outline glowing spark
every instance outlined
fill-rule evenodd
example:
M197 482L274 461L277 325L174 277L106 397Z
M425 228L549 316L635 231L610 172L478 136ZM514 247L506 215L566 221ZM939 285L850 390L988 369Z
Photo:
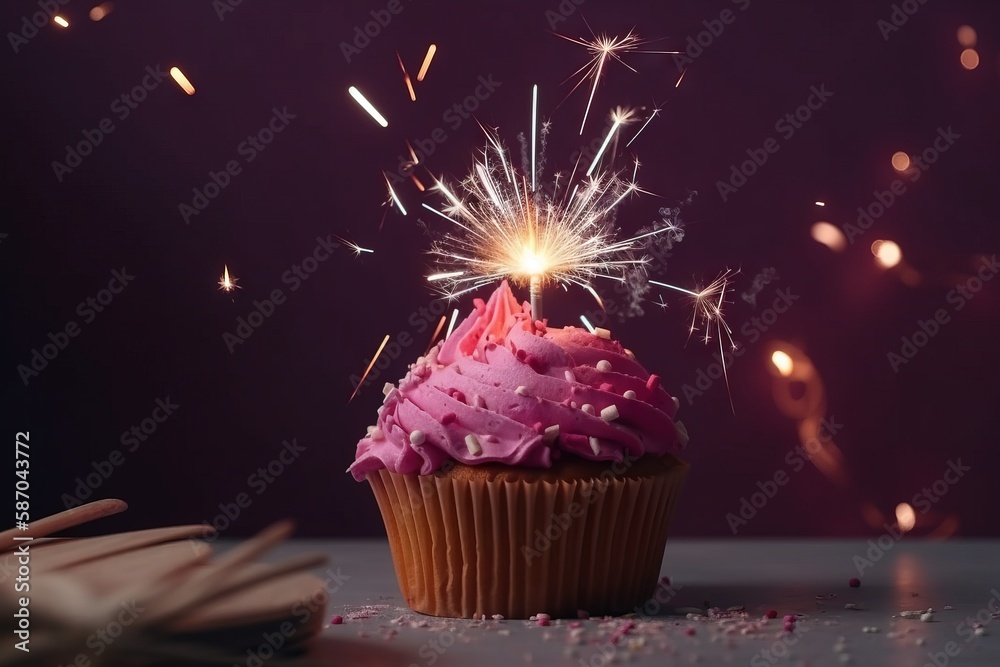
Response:
M630 110L626 110L619 107L611 114L612 121L612 125L607 134L604 141L599 149L586 173L586 176L591 176L607 147L620 126L628 122L632 117L634 112Z
M429 275L426 279L431 282L441 280L445 280L458 277L464 275L465 271L456 271L452 272L448 272Z
M404 216L408 214L404 207L402 203L395 192L387 176L383 170L383 175L385 179L390 199L397 207Z
M493 132L484 128L489 140L461 185L461 198L439 179L434 187L445 200L441 210L428 205L422 206L459 228L438 238L431 250L442 270L434 275L445 284L443 294L454 297L503 278L508 278L517 285L528 286L534 278L537 288L552 283L588 287L593 278L620 279L626 269L640 267L646 262L632 254L641 248L640 238L671 230L666 228L624 240L617 239L613 218L615 207L630 193L642 192L634 183L623 180L616 174L601 170L577 183L569 199L556 198L550 189L540 184L535 194L530 192L527 178L512 167L507 151Z
M459 308L456 308L453 313L448 327L447 332L445 335L446 340L451 334L453 330L456 323L459 312Z
M435 44L431 44L428 49L417 76L417 81L422 82L434 57L437 48Z
M794 369L793 359L785 352L780 350L775 350L771 356L771 361L782 377L789 377L792 373Z
M536 189L536 161L537 117L537 108L538 86L534 85L532 91L531 137L531 188L533 193Z
M362 108L382 127L387 127L388 124L386 120L355 86L351 86L349 89L349 93Z
M351 249L355 256L360 256L361 252L374 253L374 250L372 249L365 248L357 244L342 237L334 235L341 243Z
M382 342L378 348L373 358L366 369L351 395L348 402L351 402L359 390L364 384L365 379L376 362L389 340L390 336L386 334Z
M52 18L55 23L64 28L70 27L66 19L61 16L57 15Z
M610 60L616 60L633 72L637 71L622 60L622 54L631 52L669 54L680 53L673 51L644 51L637 48L646 42L631 31L623 37L617 37L610 38L603 35L599 37L591 31L592 39L578 38L573 38L556 33L558 37L585 47L591 56L590 60L568 78L580 75L579 81L575 84L570 94L589 79L593 80L580 129L582 136L596 92L599 83Z
M711 332L714 327L721 346L724 337L732 345L731 330L725 321L722 306L732 272L727 270L716 278L707 286L697 291L694 291L659 281L649 280L649 283L683 293L691 298L694 307L691 323L689 327L689 336L698 329L699 320L704 328L703 341L707 344L711 339Z
M675 84L674 88L677 89L681 84L688 70L685 68L681 73L678 79Z
M580 320L591 334L594 334L595 330L596 330L586 317L587 316L581 315Z
M825 207L825 202L820 201L816 201L815 204L816 206Z
M915 526L916 520L916 515L913 509L909 504L904 502L897 505L895 511L898 526L903 533L908 532Z
M411 174L410 178L413 182L420 192L424 192L426 188L422 183L415 175Z
M181 70L177 67L172 67L169 71L170 75L186 94L191 95L195 94L195 88Z
M235 289L241 289L237 284L238 279L230 276L227 265L224 265L224 273L219 282L220 290L227 292L231 292Z
M430 350L432 348L437 337L444 325L447 319L447 316L442 315L438 325L433 333L428 345L424 353L425 356Z
M401 57L397 51L397 58L404 77L404 82L408 90L411 101L416 101L415 91L413 87L412 83L401 58Z
M661 111L661 107L656 107L647 119L636 133L632 138L626 145L626 149L634 142L646 127L653 119L659 115Z

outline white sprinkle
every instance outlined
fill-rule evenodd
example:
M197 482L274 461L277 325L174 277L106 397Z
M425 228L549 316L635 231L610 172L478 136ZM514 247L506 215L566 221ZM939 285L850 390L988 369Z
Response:
M380 441L383 439L383 435L382 431L378 427L374 427L369 436L371 440L376 441Z
M499 614L494 614L491 618L495 621L500 621L504 620L504 616Z
M521 385L516 388L515 393L516 393L521 396L528 396L528 390L525 386Z
M546 428L543 433L543 440L546 442L552 442L556 440L559 434L559 425L555 424Z
M598 327L594 329L594 334L599 338L607 340L611 340L611 333L609 330L602 328Z
M926 642L924 638L917 638L915 643L919 646L924 646Z
M383 387L383 395L388 396L391 391L395 389L395 385L390 382L386 382Z
M370 437L375 429L378 427L374 425L371 425L366 428L366 435Z
M855 603L848 603L846 604L845 605L845 609L856 610L860 609L859 608Z
M680 407L680 402L678 397L674 396L672 399L674 403L676 409Z
M925 623L934 622L934 616L932 612L928 611L920 615L920 621Z
M616 405L613 404L608 406L601 410L601 417L604 421L609 422L616 420L620 416Z
M564 374L566 381L570 383L575 383L576 379L575 375L572 370L567 369Z
M593 405L588 403L581 406L581 410L587 413L592 415L596 415L596 410Z
M636 399L637 396L635 391L631 390L627 390L623 393L624 398L632 400Z
M983 627L979 627L974 629L974 634L977 636L985 636L986 634L986 629Z
M465 443L469 452L473 456L479 456L482 452L482 448L477 437L472 434L470 434L465 437Z
M685 426L680 421L676 421L675 426L681 441L681 446L686 446L689 441L689 436Z
M853 659L851 655L847 653L843 653L839 655L839 661L844 664L850 664Z
M866 626L862 628L862 632L865 633L879 633L880 631L878 627L874 626Z
M596 455L600 455L600 446L598 438L591 436L589 439L589 443L594 454Z
M409 439L411 444L416 446L424 443L426 439L425 434L419 430L415 430L409 434Z
M570 407L573 409L577 409L579 408L579 404L575 401L571 401L570 403Z
M601 360L597 362L596 367L597 370L603 372L609 372L612 370L612 366L610 362L606 360Z
M629 349L625 348L624 351L625 353L630 359L635 360L636 358L633 352Z

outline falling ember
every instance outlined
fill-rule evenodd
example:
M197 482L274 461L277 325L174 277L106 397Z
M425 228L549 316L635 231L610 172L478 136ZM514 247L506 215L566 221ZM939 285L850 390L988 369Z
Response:
M403 74L404 82L407 88L411 101L416 101L416 97L414 89L408 73L398 52L396 52L397 58Z
M371 361L362 375L350 397L348 403L350 403L356 395L359 389L364 385L364 381L379 357L391 337L387 333L384 338Z
M902 259L902 254L901 249L895 242L886 240L877 240L871 245L871 250L877 261L881 266L888 269L894 267L900 263Z
M897 505L895 511L898 526L903 533L908 532L914 528L916 521L916 515L912 506L905 502Z
M169 71L170 75L186 94L191 95L195 94L195 88L181 70L177 67L172 67Z
M93 21L100 21L112 12L114 7L113 3L109 2L105 2L92 8L89 13L89 18Z
M896 171L902 172L909 168L910 164L910 158L906 152L899 151L894 153L891 159L891 164Z
M594 334L596 330L594 326L590 323L588 319L585 315L581 315L580 320L591 334Z
M979 66L980 60L978 52L974 49L969 48L963 51L960 57L960 60L963 67L968 70L974 70Z
M443 315L440 320L430 339L430 340L424 354L425 356L433 346L446 321L448 317Z
M779 373L783 377L789 377L793 373L794 367L792 358L785 352L781 350L775 350L771 356L771 361Z
M61 16L57 15L52 18L53 22L64 28L70 27L67 20Z
M238 279L234 277L231 277L227 265L224 265L224 273L219 282L220 290L227 292L231 292L235 289L241 288L236 284Z
M354 85L349 88L349 93L360 106L383 128L388 126L386 119L378 111Z
M428 49L417 76L417 81L421 83L424 79L436 52L437 48L435 44L431 44Z
M975 46L977 41L977 34L974 28L968 25L963 25L958 28L957 35L958 42L964 47L970 48Z
M675 84L674 89L679 88L686 74L687 70L687 68L685 68L681 73L678 79Z
M839 252L845 249L847 245L847 240L842 230L829 222L822 221L814 224L811 229L811 235L814 240L826 246L835 252Z

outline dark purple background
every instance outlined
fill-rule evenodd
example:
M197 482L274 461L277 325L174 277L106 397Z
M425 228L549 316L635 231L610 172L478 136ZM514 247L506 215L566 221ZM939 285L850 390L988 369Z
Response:
M411 216L390 212L379 232L385 189L379 169L394 169L405 138L420 139L443 124L448 138L428 161L435 173L462 174L483 137L471 119L455 132L442 123L442 112L471 93L480 74L503 83L476 113L510 142L527 127L531 83L540 84L543 112L556 122L550 159L566 168L587 94L559 84L586 60L582 49L551 35L545 10L558 10L558 1L486 3L403 0L404 10L348 65L339 45L386 3L245 1L221 20L210 2L122 3L99 24L85 18L92 3L74 0L61 9L71 28L47 26L16 53L0 47L5 92L5 188L0 256L5 302L4 438L31 429L33 517L62 510L61 498L119 445L120 434L151 415L155 399L169 396L180 407L92 496L127 498L132 510L104 526L119 528L209 520L243 491L254 499L226 532L242 535L289 515L310 535L380 535L383 530L371 491L344 473L381 399L381 383L399 377L430 337L407 323L410 314L431 303L417 192L403 188ZM598 92L586 140L599 136L610 107L666 102L662 115L633 146L643 162L639 183L660 195L630 202L619 219L628 230L650 223L659 206L701 192L684 214L688 231L661 278L689 285L729 267L742 269L727 315L736 332L757 313L739 297L757 273L772 266L781 277L760 295L759 312L785 287L800 298L729 370L734 414L721 381L680 412L693 438L686 457L693 466L673 530L676 535L732 535L725 517L779 469L798 440L795 425L771 400L770 347L784 339L805 349L822 377L850 485L842 488L808 465L740 531L740 535L877 535L861 512L865 502L890 519L895 506L941 477L951 459L973 468L920 521L922 535L953 514L962 536L998 535L998 281L990 283L897 375L885 357L939 308L951 309L945 294L997 248L998 6L992 2L928 2L886 41L875 23L891 14L890 2L784 3L753 0L744 12L731 2L588 0L556 30L586 37L584 19L599 32L667 38L649 48L680 48L728 7L738 16L697 59L676 93L677 67L670 55L629 56L639 75L615 64ZM671 309L609 326L677 395L712 363L711 348L685 343L687 310L673 299ZM847 224L898 176L888 161L895 150L919 152L949 125L962 137L856 244L837 255L810 239L809 228L818 219ZM297 118L188 226L177 209L237 152L237 145L285 105ZM775 132L774 123L823 83L835 96L724 204L714 184ZM15 369L77 314L77 304L98 292L121 266L136 279L26 387ZM110 102L142 81L145 66L180 66L198 89L189 98L168 78L124 121L112 116ZM293 293L280 277L329 234L343 235L377 252L357 259L342 247ZM417 341L349 405L350 375L361 372L383 335L405 331ZM288 300L231 355L221 336L276 287ZM60 184L50 165L107 115L117 128ZM923 281L913 288L875 265L868 246L877 238L894 239ZM258 497L247 476L279 455L282 440L293 438L307 450ZM440 48L415 105L407 99L394 52L415 72L431 40ZM572 324L593 302L579 289L549 297L547 314L555 324ZM978 29L981 66L973 72L961 69L955 31L964 22ZM378 128L347 96L348 85L359 85L390 119L389 129ZM37 5L21 0L3 3L0 28L14 31ZM225 262L244 288L230 297L215 287Z

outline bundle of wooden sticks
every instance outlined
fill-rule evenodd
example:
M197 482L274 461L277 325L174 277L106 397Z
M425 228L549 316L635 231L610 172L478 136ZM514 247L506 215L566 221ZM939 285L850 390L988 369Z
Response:
M0 532L0 576L8 581L0 590L0 616L14 623L15 637L0 649L0 664L86 667L100 665L244 664L255 655L271 667L292 658L322 628L328 594L322 580L305 572L326 562L323 555L305 555L281 562L261 562L258 558L292 534L290 522L277 523L253 538L216 555L204 538L213 529L204 525L178 526L84 538L62 539L48 536L71 527L123 511L128 506L120 500L101 500L32 523L27 530Z

